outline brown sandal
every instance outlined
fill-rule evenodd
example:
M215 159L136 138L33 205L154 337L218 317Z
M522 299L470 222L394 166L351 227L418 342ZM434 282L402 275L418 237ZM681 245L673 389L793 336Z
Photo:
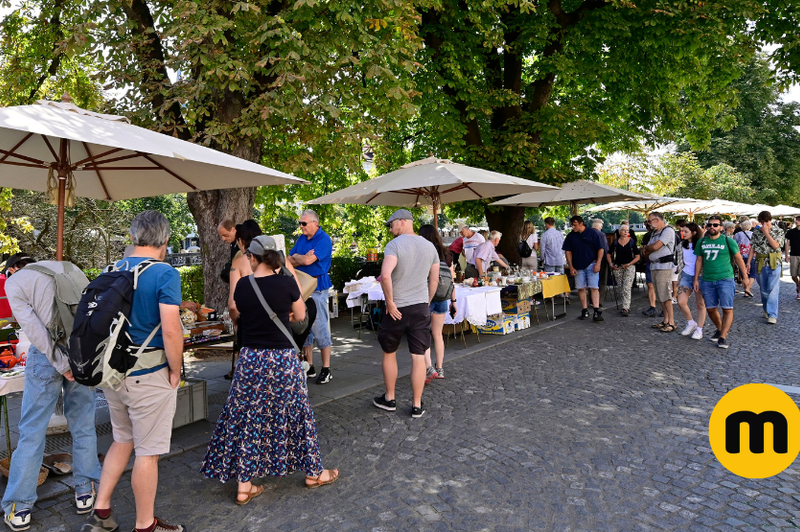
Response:
M315 488L329 484L333 483L338 479L339 475L339 469L333 469L331 470L324 470L321 474L316 477L306 477L306 488ZM329 475L329 479L324 481L320 479L325 472L325 471L328 471Z
M668 324L664 322L662 322L660 323L651 325L651 328L656 329L661 329L667 326Z
M660 329L660 332L669 333L676 331L676 327L673 325L670 324L666 325Z
M238 492L236 501L235 501L237 505L242 506L248 504L251 500L260 495L264 492L264 486L251 486L255 488L254 492L252 488L249 492ZM244 495L247 494L247 498L242 500L238 499L238 495Z

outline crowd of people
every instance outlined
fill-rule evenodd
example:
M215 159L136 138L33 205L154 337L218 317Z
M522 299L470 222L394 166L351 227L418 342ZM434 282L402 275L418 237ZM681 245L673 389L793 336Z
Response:
M114 439L102 465L98 461L94 413L94 389L75 382L69 363L64 327L57 318L55 274L72 275L68 263L35 260L21 253L7 260L2 279L8 307L30 340L17 448L11 460L9 479L2 501L5 524L14 531L29 529L48 422L63 388L64 410L73 439L75 506L78 514L90 514L83 532L107 532L119 529L111 508L113 494L131 456L135 455L131 483L135 501L135 532L185 530L155 516L159 456L169 450L183 355L180 275L164 261L170 230L166 217L153 210L137 214L129 228L133 247L110 269L138 271L127 332L142 355L117 389L105 388ZM331 334L328 314L332 244L315 211L306 210L298 217L301 234L289 252L282 254L274 238L263 234L255 220L220 222L217 233L229 245L230 261L219 274L229 283L228 312L235 325L239 356L228 395L200 469L204 476L224 482L237 480L236 505L245 505L264 491L252 483L253 478L304 471L306 487L314 488L336 482L340 471L323 467L313 411L309 403L307 381L313 377L320 386L331 382ZM609 278L618 291L622 317L631 315L631 292L636 270L644 264L650 306L643 314L655 317L658 302L662 320L651 327L665 333L677 331L673 303L687 321L681 334L699 340L707 317L717 328L710 338L719 348L728 348L737 282L742 286L743 297L752 297L752 282L758 282L766 324L777 323L782 262L785 257L800 301L800 216L787 232L765 210L755 218L729 223L714 214L702 224L680 221L671 227L660 212L650 212L640 242L626 222L612 234L602 233L603 221L587 224L580 215L570 218L572 231L563 237L552 218L545 218L545 230L539 238L532 223L526 221L519 240L531 250L524 265L573 276L581 306L580 320L604 321L601 290ZM424 224L415 234L413 213L400 208L385 223L393 237L386 246L379 280L385 297L385 311L377 339L383 353L384 393L372 400L375 408L396 411L397 351L405 336L411 358L411 418L424 416L424 386L444 377L443 323L447 313L455 314L458 302L452 284L456 267L468 277L484 275L493 265L510 266L496 249L503 235L496 230L483 235L462 224L459 238L446 248L436 227ZM313 343L321 353L321 370L314 369ZM156 265L136 270L149 260ZM695 297L695 316L688 303Z

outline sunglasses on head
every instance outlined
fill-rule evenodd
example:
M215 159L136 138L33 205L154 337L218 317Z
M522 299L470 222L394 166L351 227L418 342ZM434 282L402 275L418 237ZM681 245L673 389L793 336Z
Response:
M707 222L706 227L719 227L723 224L717 223L708 223Z

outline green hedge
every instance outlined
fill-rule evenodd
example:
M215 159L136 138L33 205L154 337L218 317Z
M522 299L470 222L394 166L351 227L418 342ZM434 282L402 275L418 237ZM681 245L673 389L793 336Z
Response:
M182 301L194 301L200 303L204 302L204 289L203 268L198 264L193 266L186 266L177 268L180 274L181 279ZM102 273L102 269L85 269L84 273L91 282Z
M341 292L346 282L354 279L356 274L360 268L359 262L356 257L332 256L331 267L329 273L334 288Z

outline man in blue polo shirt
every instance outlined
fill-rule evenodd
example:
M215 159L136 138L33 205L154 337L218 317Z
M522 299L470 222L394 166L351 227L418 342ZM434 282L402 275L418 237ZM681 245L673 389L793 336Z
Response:
M311 295L317 307L317 316L309 335L303 347L305 359L310 366L307 374L310 379L316 376L316 371L313 365L313 343L315 339L320 350L323 366L316 381L317 384L327 384L332 378L330 364L332 340L329 325L329 317L328 306L329 290L332 286L329 274L331 264L332 244L331 238L319 227L319 218L316 212L312 210L304 210L301 215L299 221L302 234L299 238L289 254L289 260L294 267L312 276L317 278L317 290Z
M593 228L587 228L582 217L575 215L570 220L572 231L565 238L562 248L566 253L566 258L570 276L575 277L575 285L578 290L582 309L579 319L584 320L589 318L586 288L590 289L592 302L594 310L593 321L604 321L600 307L599 274L607 240L601 232Z

